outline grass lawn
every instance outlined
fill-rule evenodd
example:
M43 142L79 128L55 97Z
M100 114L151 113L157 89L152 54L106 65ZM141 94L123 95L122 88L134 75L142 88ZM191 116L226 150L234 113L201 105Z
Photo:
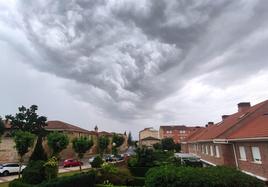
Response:
M6 183L0 183L0 187L8 187L9 182L4 182Z

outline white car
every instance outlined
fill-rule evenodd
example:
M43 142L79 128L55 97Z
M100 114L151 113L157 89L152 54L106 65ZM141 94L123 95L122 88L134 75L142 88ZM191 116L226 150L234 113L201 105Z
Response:
M15 163L7 163L3 164L0 164L0 174L4 176L6 176L12 173L18 173L19 171L19 164ZM26 167L25 165L22 165L21 169L21 173Z

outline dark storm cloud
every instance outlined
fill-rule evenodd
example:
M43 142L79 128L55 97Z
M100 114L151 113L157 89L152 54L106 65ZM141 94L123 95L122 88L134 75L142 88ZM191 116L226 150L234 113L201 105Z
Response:
M152 110L157 103L180 89L191 78L206 75L203 81L214 86L225 86L230 84L234 78L239 79L267 68L267 28L268 6L266 1L216 1L212 0L196 1L189 0L173 1L169 0L149 1L132 1L128 0L122 1L117 0L86 1L80 0L74 1L56 0L38 1L37 0L20 2L19 10L22 19L20 26L40 56L40 59L27 61L41 71L48 72L64 78L76 81L77 85L69 85L67 89L82 100L96 105L108 114L117 118L141 118L153 114Z

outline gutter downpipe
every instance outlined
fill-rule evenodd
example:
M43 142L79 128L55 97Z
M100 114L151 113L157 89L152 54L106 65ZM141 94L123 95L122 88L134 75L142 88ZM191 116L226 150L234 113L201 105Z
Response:
M234 152L235 160L236 168L239 169L239 165L238 164L236 151L234 143L232 143L233 150Z

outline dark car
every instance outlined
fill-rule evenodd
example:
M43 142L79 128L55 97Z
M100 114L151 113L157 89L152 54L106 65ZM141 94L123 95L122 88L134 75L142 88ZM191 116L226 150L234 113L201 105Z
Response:
M115 161L115 159L114 155L106 155L104 159L106 162L111 162Z
M67 159L63 162L63 166L66 167L70 167L83 165L83 162L81 162L75 159Z
M124 156L120 155L116 155L115 157L115 161L120 161L124 160Z

